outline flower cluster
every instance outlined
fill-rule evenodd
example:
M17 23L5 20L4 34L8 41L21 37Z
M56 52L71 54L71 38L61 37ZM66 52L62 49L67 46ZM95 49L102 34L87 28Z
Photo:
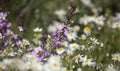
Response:
M66 16L66 20L61 24L57 19L57 21L53 21L53 25L49 25L47 28L48 32L46 35L43 27L39 27L33 28L33 36L32 40L28 40L27 38L23 37L19 37L19 35L14 33L11 29L11 25L13 25L5 18L7 17L7 13L1 12L0 15L0 71L119 71L120 69L120 51L118 47L115 48L115 45L111 42L120 42L117 38L119 37L119 34L111 35L112 34L119 30L116 29L120 29L120 16L116 16L115 18L109 17L105 15L98 16L97 11L93 13L96 15L88 16L84 16L79 19L79 17L77 22L80 24L74 25L75 22L71 19L76 12L76 6L73 2ZM55 11L55 13L58 17L60 21L65 19L65 17L66 11L62 9ZM90 5L89 9L90 8L95 8L94 4L89 0L80 0L81 2L87 6ZM24 31L23 27L21 26L17 26L17 30L20 30L17 32L21 32ZM113 44L110 46L106 45L108 44ZM110 32L109 29L114 29ZM113 51L109 50L113 48ZM109 39L104 39L108 37ZM109 35L105 36L105 34ZM108 30L105 29L107 28ZM112 36L107 36L110 35Z
M8 46L8 38L10 33L9 32L11 24L6 18L7 14L8 13L2 13L1 11L0 16L0 49L3 49Z

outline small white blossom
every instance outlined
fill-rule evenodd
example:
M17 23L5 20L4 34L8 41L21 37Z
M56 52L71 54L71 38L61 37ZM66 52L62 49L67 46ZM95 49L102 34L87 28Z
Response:
M106 19L102 16L100 16L96 18L95 23L99 26L103 26L104 24L104 20Z
M79 60L83 63L82 64L83 67L87 65L90 66L94 66L95 64L95 62L93 62L93 59L88 59L87 56L84 57Z
M18 26L18 29L20 32L23 31L23 27L22 26Z
M107 68L106 67L105 71L117 71L117 69L114 69L116 68L112 65L114 64L109 64Z
M63 53L65 50L65 49L61 47L56 50L59 55Z
M42 32L43 29L38 27L36 27L36 28L32 30L35 32Z
M120 63L120 53L117 53L112 55L112 60L117 61L119 61Z
M76 43L71 43L69 46L71 51L75 51L76 49L80 49L80 46Z
M76 32L69 32L71 33L67 34L67 37L69 41L76 40L77 36Z
M89 27L85 27L84 30L83 30L86 35L90 35L91 33L91 28Z

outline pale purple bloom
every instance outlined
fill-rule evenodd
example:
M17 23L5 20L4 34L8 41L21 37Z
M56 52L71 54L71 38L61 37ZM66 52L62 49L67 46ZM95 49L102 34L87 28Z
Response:
M10 34L6 31L10 30L11 23L6 19L7 14L2 12L0 14L0 33L2 34L3 38L1 38L5 40L0 40L0 44L2 44L1 48L2 47L4 47L2 48L7 47L8 43L9 35Z
M54 37L55 36L54 40L55 46L53 47L58 48L61 46L61 42L67 39L67 35L69 31L68 30L66 26L64 25L63 24L63 28L53 33Z

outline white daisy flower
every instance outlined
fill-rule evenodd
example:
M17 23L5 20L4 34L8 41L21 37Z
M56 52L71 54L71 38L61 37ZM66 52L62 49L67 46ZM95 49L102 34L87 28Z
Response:
M92 45L87 44L85 45L81 45L82 50L86 50L91 51L89 50L95 47Z
M43 65L43 71L53 71L50 66L49 63L47 63Z
M0 62L0 71L3 71L7 69L7 67L2 63L4 62Z
M69 45L71 51L75 51L75 50L80 48L80 47L77 43L73 43Z
M11 50L8 52L7 51L7 55L10 56L15 56L17 53Z
M91 8L95 7L94 6L91 1L92 0L80 0L82 3Z
M97 17L95 21L95 23L99 26L103 26L104 24L104 20L106 19L102 16L98 17Z
M80 28L78 25L76 25L72 27L67 28L71 30L69 31L77 32L81 29Z
M73 50L72 52L69 48L67 51L68 56L69 55L73 55Z
M82 68L77 68L77 71L82 71Z
M33 65L33 63L28 61L26 63L25 61L27 68L27 70L32 69Z
M20 46L25 48L26 46L30 45L30 43L27 39L23 39L23 40L19 42Z
M43 71L43 67L42 66L39 62L33 62L35 63L31 63L33 64L32 69L32 71Z
M112 65L114 64L109 64L107 68L106 67L105 71L117 71L117 69L114 69L116 68Z
M10 66L12 64L13 60L11 59L4 59L3 62L4 65Z
M26 54L23 59L27 60L25 61L33 62L37 62L38 60L36 56L30 53L28 54Z
M65 67L63 67L62 71L70 71Z
M90 35L91 33L91 28L86 26L83 31L86 35Z
M61 43L64 47L68 47L69 42L65 41L62 43Z
M88 37L84 34L82 34L80 39L85 40L86 40L86 37Z
M87 65L90 66L94 66L95 64L95 62L93 62L93 59L87 59L87 56L84 57L80 59L82 60L79 61L82 61L82 65L83 67Z
M90 43L95 44L93 45L99 44L98 40L95 38L90 38Z
M94 22L96 19L96 17L94 16L89 16L88 21L90 22Z
M120 28L120 23L119 22L115 22L112 24L112 28Z
M117 61L119 61L120 63L120 53L117 53L112 55L112 60Z
M35 38L34 37L33 41L36 45L40 45L41 43L41 41L39 39Z
M48 59L48 64L49 64L51 69L53 70L51 71L59 71L61 69L61 65L60 58L59 56L51 56L49 60Z
M62 9L58 10L56 10L55 13L59 18L59 19L64 20L64 17L66 13L66 11Z
M76 32L69 32L71 33L67 34L67 37L69 41L76 40L77 36Z
M14 63L15 68L20 69L18 70L23 71L27 69L27 65L26 64L23 60L19 59L15 59L14 62L15 60L15 65Z
M53 21L53 24L50 24L47 28L49 33L52 33L62 28L62 24L61 23L57 21Z
M85 17L80 18L78 22L81 24L86 25L89 23L88 16L83 16Z
M59 55L61 55L65 50L65 49L61 47L56 50Z
M80 62L78 61L84 56L79 54L74 57L75 61L75 63L76 63Z

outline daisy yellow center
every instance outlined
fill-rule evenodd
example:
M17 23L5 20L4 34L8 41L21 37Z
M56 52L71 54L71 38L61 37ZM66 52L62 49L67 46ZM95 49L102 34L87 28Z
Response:
M23 46L27 46L27 42L25 40L22 44Z
M94 41L96 40L91 40L92 43L96 42Z
M12 52L10 51L6 54L12 54Z
M47 45L50 44L50 41L47 40L46 43Z
M34 60L36 59L32 56L31 58L30 56L30 60Z
M70 62L70 58L68 57L66 58L67 62Z
M71 32L70 34L71 38L73 35Z
M7 53L8 52L4 51L2 53L3 55Z
M75 56L75 59L78 59L79 57L80 56Z
M17 63L20 67L21 66L24 64L23 62L19 60Z
M84 21L88 20L86 19L88 18L84 18Z
M53 66L56 67L58 66L57 63L54 63Z
M120 58L120 56L116 55L115 58L118 59Z
M101 22L101 18L98 18L98 22Z
M119 26L119 23L114 24L117 26Z
M86 48L90 48L90 44L89 46L87 43Z
M39 67L37 66L34 68L37 70L39 70Z
M29 67L32 67L32 64L29 64Z
M9 65L9 62L4 63L7 65Z
M86 58L85 63L88 63L90 61L87 59Z
M36 39L37 38L40 38L41 36L41 34L35 34Z
M71 47L74 49L77 47L74 45Z
M95 16L90 16L90 18L93 18Z
M61 47L57 49L60 51L62 51L64 49Z
M68 71L68 69L63 70L66 71Z
M39 40L35 39L33 40L35 44L38 44L39 42Z
M85 27L86 32L87 31L90 31L91 30L90 27Z

